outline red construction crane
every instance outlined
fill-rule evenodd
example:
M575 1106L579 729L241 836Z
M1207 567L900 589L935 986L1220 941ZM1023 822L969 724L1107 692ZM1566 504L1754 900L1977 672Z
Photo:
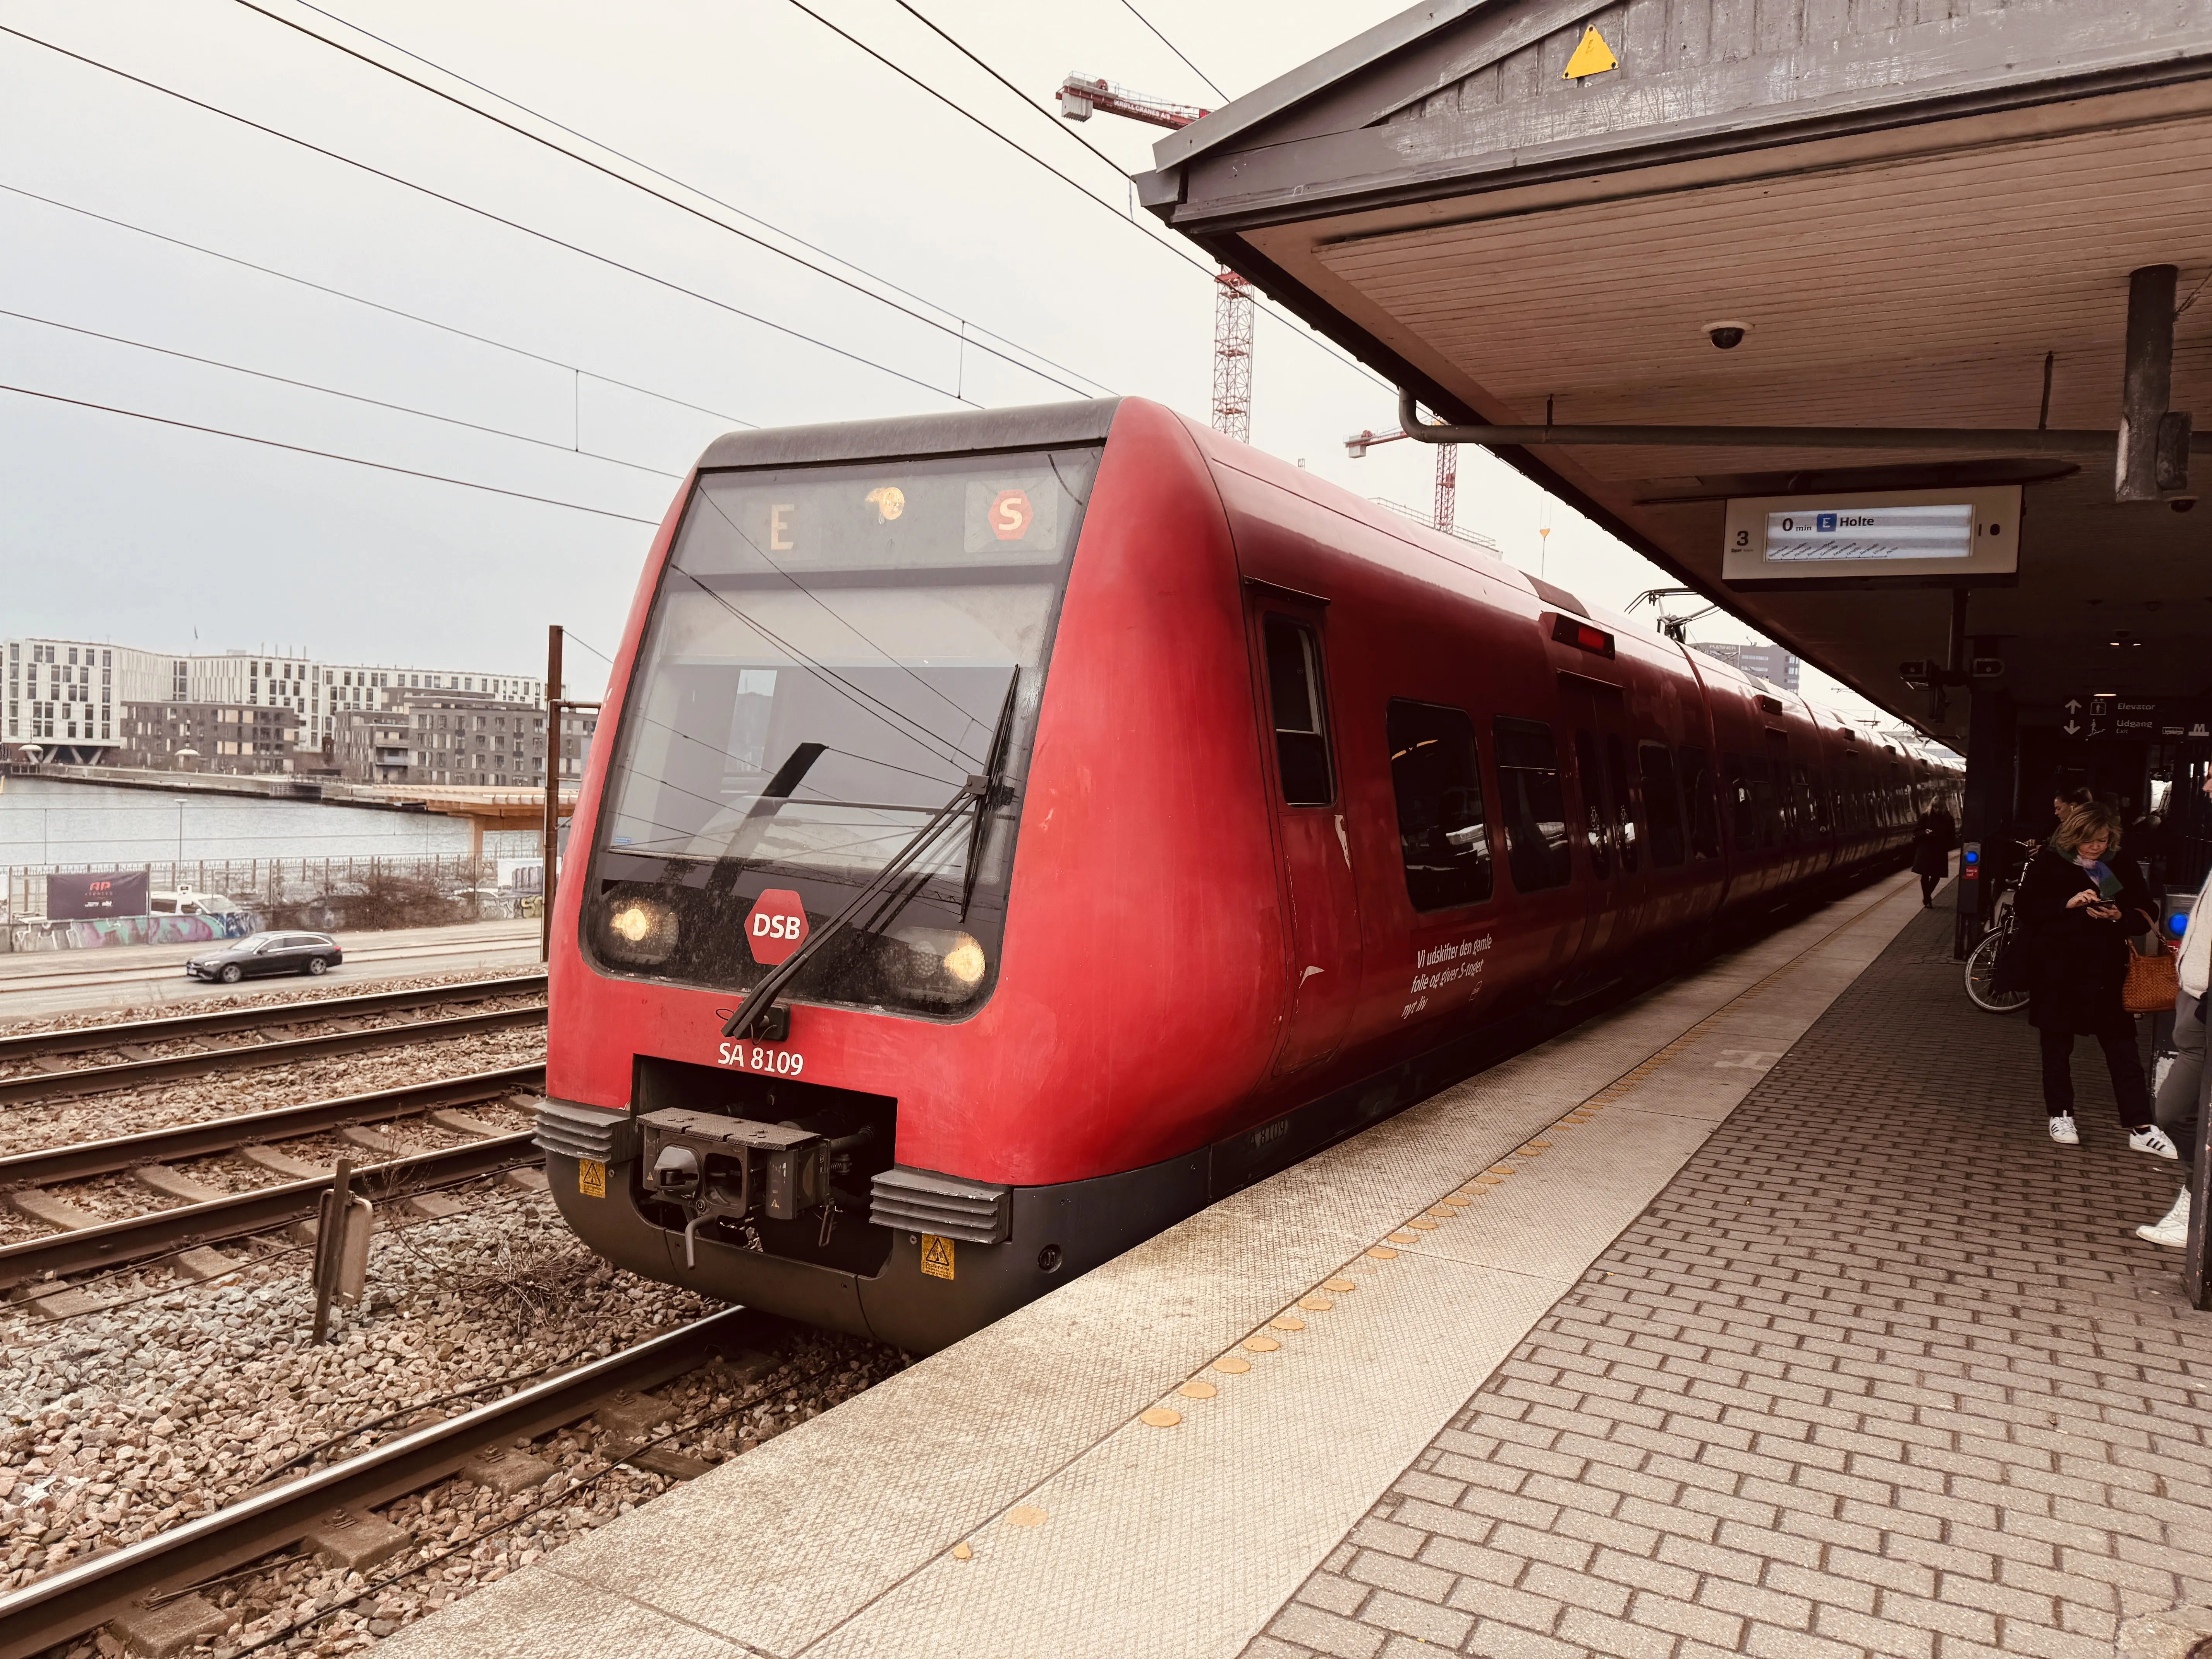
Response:
M1435 445L1436 462L1433 527L1450 534L1455 522L1456 469L1457 445ZM1349 458L1364 459L1368 448L1377 444L1404 440L1407 434L1401 430L1378 434L1368 430L1345 441Z
M1239 441L1249 441L1254 305L1251 286L1243 276L1224 266L1217 275L1212 426ZM1085 122L1097 111L1171 129L1181 129L1210 112L1206 109L1150 97L1102 80L1069 74L1056 94L1065 119Z

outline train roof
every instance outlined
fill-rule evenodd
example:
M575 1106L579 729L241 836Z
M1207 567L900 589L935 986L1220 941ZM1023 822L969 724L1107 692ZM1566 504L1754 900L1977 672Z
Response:
M700 470L764 467L946 455L1097 442L1105 440L1121 398L1113 398L863 420L731 433L714 441L699 461Z

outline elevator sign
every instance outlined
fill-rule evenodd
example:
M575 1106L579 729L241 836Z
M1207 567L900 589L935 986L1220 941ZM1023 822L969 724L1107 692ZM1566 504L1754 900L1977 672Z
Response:
M2016 579L2021 491L2017 484L1965 489L1730 499L1727 507L1723 580L1732 586L1939 586L2011 582Z

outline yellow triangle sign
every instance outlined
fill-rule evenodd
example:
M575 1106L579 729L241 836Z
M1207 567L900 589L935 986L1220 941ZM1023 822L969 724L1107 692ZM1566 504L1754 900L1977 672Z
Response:
M1595 26L1589 26L1568 61L1561 78L1579 79L1618 68L1619 61Z

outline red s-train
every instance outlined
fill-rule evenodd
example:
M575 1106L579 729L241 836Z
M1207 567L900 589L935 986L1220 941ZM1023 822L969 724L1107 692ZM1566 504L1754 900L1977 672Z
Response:
M731 435L708 449L660 529L635 597L576 816L554 921L548 1099L538 1120L554 1193L574 1230L605 1257L656 1279L919 1351L935 1349L1232 1191L1464 1075L1485 1032L1545 1000L1567 1000L1735 910L1897 859L1953 779L1729 668L1596 612L1570 593L1148 404L1133 399ZM724 1033L769 974L765 1018L737 1042Z

